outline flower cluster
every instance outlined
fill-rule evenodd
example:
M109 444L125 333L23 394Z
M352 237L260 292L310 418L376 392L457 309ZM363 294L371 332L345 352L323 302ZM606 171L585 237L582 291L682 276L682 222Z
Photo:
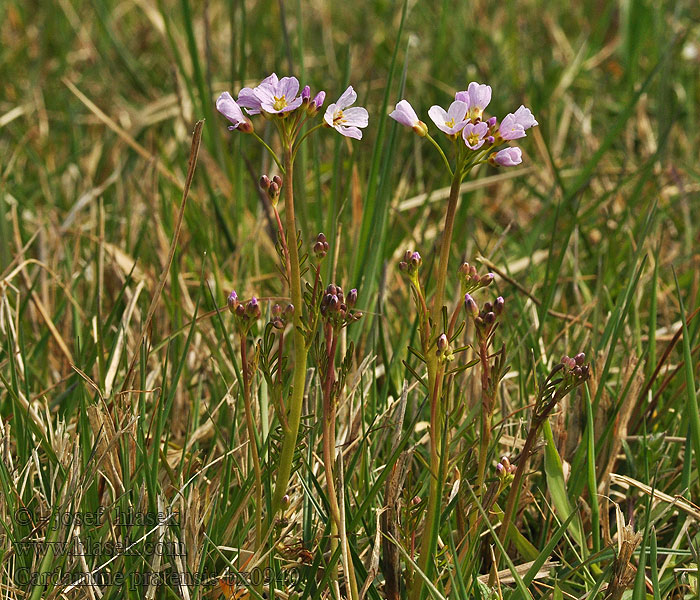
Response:
M327 254L329 250L329 243L328 243L325 235L321 232L319 233L313 246L313 251L315 255L318 260L322 260Z
M502 479L506 479L510 476L511 480L517 468L515 465L511 464L509 459L507 456L503 456L500 461L496 466L496 471L497 469L499 475Z
M407 250L404 255L403 260L399 262L399 269L410 277L415 276L422 263L421 255L418 252Z
M490 272L480 276L477 271L476 267L465 261L460 267L458 271L459 278L463 295L473 292L481 288L489 286L494 281L494 274Z
M271 319L270 321L276 329L284 329L294 313L294 305L290 303L284 309L278 304L273 305L271 309Z
M589 378L590 372L589 366L585 364L585 354L581 352L572 357L566 356L562 356L561 363L565 370L565 379L568 378L572 380L571 383L575 383L579 381L584 381Z
M282 178L278 175L273 176L271 180L267 175L262 175L259 181L260 188L265 192L274 205L276 205L278 200L283 183Z
M502 296L497 297L493 303L488 301L479 310L478 304L468 292L464 297L464 304L467 315L471 317L476 327L477 336L481 339L486 340L493 331L498 318L501 314L503 310L505 302Z
M227 299L227 305L230 312L234 315L236 326L239 332L247 333L255 321L259 319L261 315L261 310L257 298L253 296L248 302L240 302L237 294L234 289L229 295Z
M279 77L273 73L252 89L247 87L240 90L237 101L227 92L223 92L216 101L216 107L231 123L229 130L237 129L244 133L254 133L254 128L249 116L261 114L269 118L286 119L292 115L300 119L304 117L313 117L318 114L325 100L326 93L320 90L312 99L310 87L306 85L299 94L300 84L296 77ZM368 126L368 112L362 107L352 107L358 96L350 85L337 101L328 107L324 116L324 124L335 129L344 136L361 140L362 136L360 129Z
M451 139L456 140L461 137L464 148L473 153L478 151L480 162L486 161L495 166L513 166L522 163L522 151L516 147L509 147L496 152L491 152L506 142L518 139L526 136L526 130L538 124L530 110L522 105L516 111L505 116L499 123L495 116L484 120L484 111L491 101L492 89L488 85L471 82L467 90L456 93L454 100L446 110L434 104L427 113L435 125ZM421 137L429 136L426 124L419 119L415 111L408 101L401 100L389 116L404 126L412 128Z
M357 299L357 290L353 288L348 293L347 298L345 298L341 287L334 284L329 284L324 293L320 306L321 314L325 321L336 327L341 327L346 325L353 321L359 320L362 316L362 312L350 310L355 306Z

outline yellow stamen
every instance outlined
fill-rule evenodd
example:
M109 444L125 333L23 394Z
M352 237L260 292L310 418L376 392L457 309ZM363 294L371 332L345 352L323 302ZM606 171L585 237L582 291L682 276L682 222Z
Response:
M275 101L273 105L275 110L279 111L286 107L288 105L286 99L285 95L279 97L274 96L275 100Z

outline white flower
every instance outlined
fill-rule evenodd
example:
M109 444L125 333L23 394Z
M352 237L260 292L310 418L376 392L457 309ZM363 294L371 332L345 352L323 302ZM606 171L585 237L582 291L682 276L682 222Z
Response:
M368 113L366 109L362 107L358 107L348 108L357 100L357 95L352 86L349 86L346 90L336 102L328 106L324 116L324 120L327 125L334 128L342 135L356 139L362 139L362 133L359 128L365 128L368 124Z

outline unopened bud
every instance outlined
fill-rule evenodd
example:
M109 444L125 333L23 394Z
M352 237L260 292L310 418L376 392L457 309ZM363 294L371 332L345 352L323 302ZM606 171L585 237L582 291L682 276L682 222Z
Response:
M437 343L437 347L440 352L444 352L449 346L449 342L447 337L443 332L438 338Z
M228 308L231 313L234 313L238 305L238 298L237 294L234 289L229 295L227 299L227 304Z
M492 312L487 312L484 316L483 318L484 322L488 325L490 325L494 323L496 319L496 315Z
M576 363L578 366L582 366L584 364L585 360L585 353L582 352L575 355L574 359Z
M278 187L278 189L281 189L283 185L283 180L281 176L279 175L274 175L272 179L272 183L273 181Z
M465 294L464 303L467 314L474 318L478 317L479 313L479 309L476 303L470 294Z
M294 305L290 303L285 307L284 311L284 315L287 317L291 317L294 313Z
M305 105L309 102L310 98L310 88L307 84L302 90L301 97L302 97L302 101Z
M347 301L348 306L353 307L355 306L357 299L357 289L354 288L350 290L348 294Z
M259 181L260 188L266 191L269 189L271 181L267 175L262 175Z
M499 296L500 297L497 297L494 303L494 311L497 316L501 314L503 310L505 302L503 297Z

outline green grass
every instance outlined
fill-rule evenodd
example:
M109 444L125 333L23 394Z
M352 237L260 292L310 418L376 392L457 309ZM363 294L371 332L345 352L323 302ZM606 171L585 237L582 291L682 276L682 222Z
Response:
M229 130L213 105L218 93L256 83L271 72L296 75L332 102L352 83L371 121L358 143L323 130L299 154L294 182L303 253L321 230L332 246L321 275L357 291L365 317L346 332L355 349L338 410L337 441L343 447L345 521L355 574L368 599L386 598L387 537L376 532L389 485L399 485L396 536L402 579L416 573L425 509L429 486L428 403L414 376L425 369L408 347L420 348L416 310L397 264L407 249L421 251L423 286L433 291L449 177L432 146L386 117L396 101L407 97L435 134L426 112L476 79L494 88L488 114L502 116L525 103L540 122L522 142L524 163L510 172L483 166L472 173L457 213L446 296L453 306L460 301L456 270L464 259L498 275L479 302L503 294L507 305L494 347L506 344L508 372L499 386L486 483L496 482L495 464L504 453L516 457L527 433L537 385L564 354L587 353L593 376L555 409L530 459L500 575L502 598L604 598L618 567L618 532L627 523L641 535L623 598L698 598L698 430L700 171L698 167L700 12L694 2L602 2L442 3L377 1L354 3L68 0L34 3L6 0L0 9L0 583L7 598L91 597L87 588L43 583L41 577L83 573L111 561L100 573L103 598L145 598L143 575L161 567L172 578L151 590L156 598L186 597L171 576L189 573L189 598L217 597L221 574L247 570L254 532L254 474L248 458L238 343L224 300L234 287L241 297L280 298L275 219L258 192L257 178L276 166L251 138ZM489 509L475 488L480 418L480 367L458 374L449 394L450 463L443 489L437 556L423 598L485 598L491 545L496 550L506 490ZM329 501L322 461L321 384L315 375L305 402L284 529L274 529L275 553L260 565L270 567L279 598L289 598L294 574L300 598L333 597L332 568L342 557L330 553ZM263 460L264 512L270 511L282 438L271 383L258 374L254 386L258 446ZM201 146L181 225L178 218L195 123L203 118ZM178 512L171 525L115 523L118 513L152 515L167 508ZM78 540L85 547L128 540L126 553L106 546L81 558L48 543ZM67 513L95 514L101 506L113 521L75 528L61 522ZM158 556L145 544L162 536L185 547L184 556ZM482 544L466 543L465 526L478 515ZM405 380L410 382L403 425L395 413ZM273 124L258 120L255 131L274 146Z

